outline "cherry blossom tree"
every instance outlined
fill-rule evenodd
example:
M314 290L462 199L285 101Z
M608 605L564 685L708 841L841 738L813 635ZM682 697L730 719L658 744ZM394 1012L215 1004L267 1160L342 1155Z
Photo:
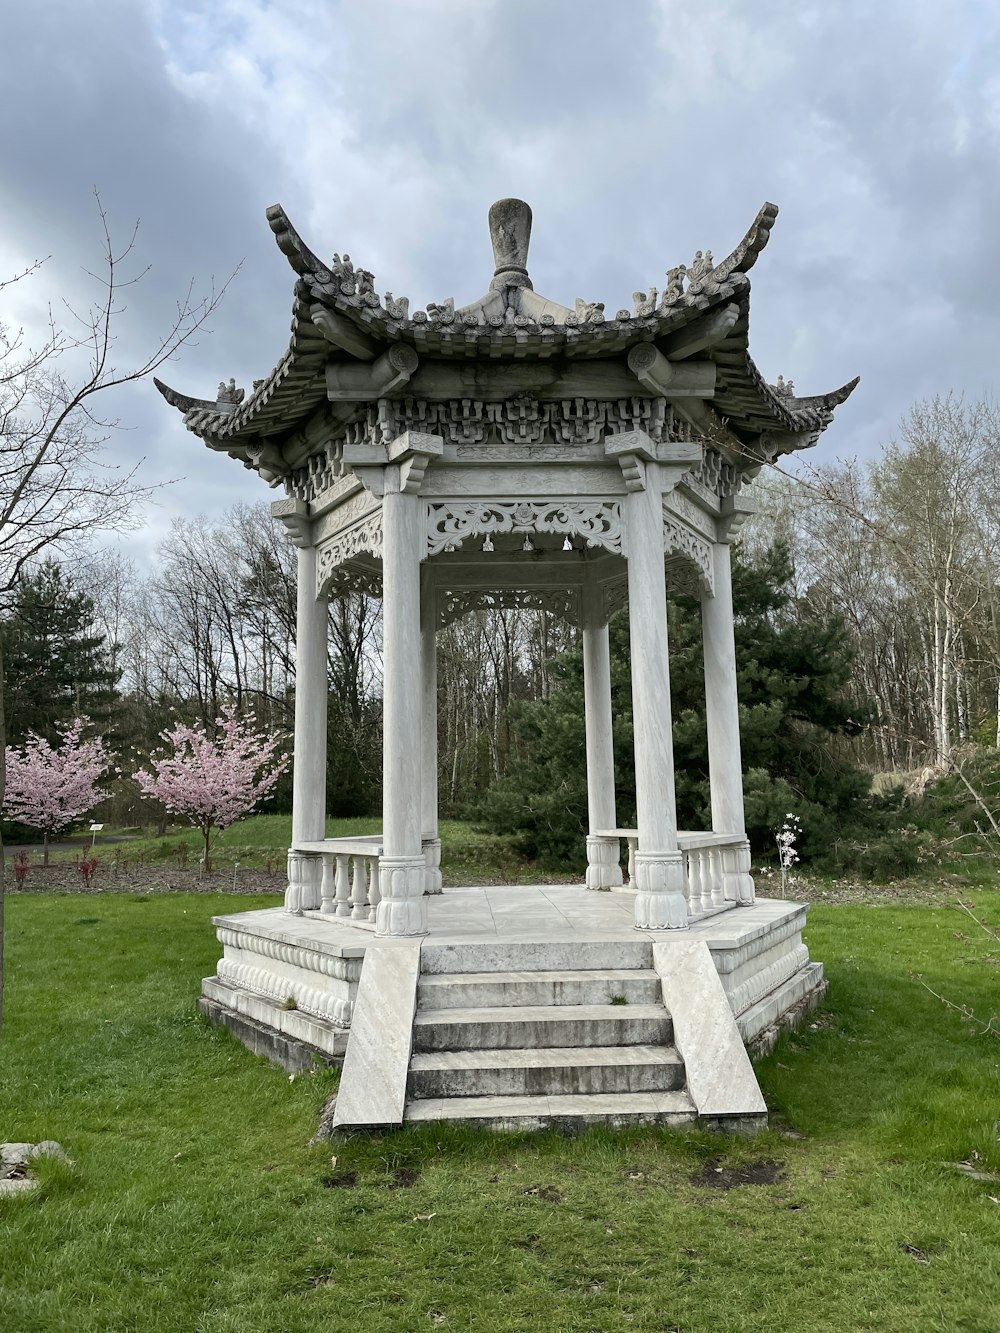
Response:
M39 736L33 734L21 749L6 748L6 787L3 809L7 817L44 832L44 865L49 865L49 838L67 827L100 802L108 793L97 785L112 764L101 737L83 738L89 719L79 717L60 727L61 739L55 747Z
M160 735L171 751L151 759L153 772L139 771L134 775L144 793L160 801L170 812L180 814L201 831L204 839L204 865L208 870L210 837L213 828L221 831L249 813L272 790L289 760L278 753L282 740L281 734L259 731L237 717L235 707L229 707L216 722L216 735L209 735L203 725L178 724Z

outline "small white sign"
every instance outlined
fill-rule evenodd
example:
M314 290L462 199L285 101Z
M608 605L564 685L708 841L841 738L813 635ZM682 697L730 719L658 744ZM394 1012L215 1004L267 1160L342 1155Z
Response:
M104 827L104 823L90 823L90 831L95 833L99 831L102 831Z

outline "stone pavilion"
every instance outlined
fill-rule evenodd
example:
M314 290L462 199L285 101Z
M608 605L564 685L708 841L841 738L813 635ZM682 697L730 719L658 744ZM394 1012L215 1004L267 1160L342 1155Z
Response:
M749 271L768 240L778 209L765 203L742 241L719 263L708 250L667 271L662 292L648 286L612 315L597 301L561 304L536 293L527 269L532 212L521 200L505 199L488 213L496 269L484 296L459 307L451 297L414 312L344 253L324 262L305 245L280 206L267 219L295 275L291 342L276 367L249 392L221 383L215 400L192 399L156 382L193 433L285 492L271 507L299 552L292 838L284 909L241 913L215 920L224 954L202 993L202 1008L289 1068L315 1054L345 1058L336 1124L345 1127L456 1117L502 1126L577 1119L687 1121L745 1129L763 1123L766 1113L745 1047L761 1049L823 993L823 972L801 941L805 906L756 898L744 818L729 546L753 507L751 482L765 463L814 444L857 381L826 395L797 397L791 382L767 383L748 353ZM584 660L589 833L579 855L587 886L443 890L438 832L436 631L470 610L505 607L544 609L580 628ZM383 833L374 837L325 839L327 603L349 592L382 599L384 702ZM678 830L675 811L666 590L697 596L702 607L712 829ZM637 807L635 828L619 827L615 801L608 620L629 606Z

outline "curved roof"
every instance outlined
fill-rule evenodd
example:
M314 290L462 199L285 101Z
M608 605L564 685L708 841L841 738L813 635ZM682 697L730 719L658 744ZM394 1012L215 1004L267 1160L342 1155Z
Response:
M325 369L330 360L369 362L394 343L410 344L424 359L456 361L485 359L491 362L620 357L638 342L651 342L677 360L695 351L718 366L713 406L740 437L757 438L757 452L769 457L811 445L858 383L857 378L829 394L795 397L789 384L768 385L748 351L750 269L767 243L778 209L765 202L739 245L719 263L699 251L693 263L668 270L665 292L635 292L632 309L605 316L604 305L577 300L573 309L539 296L532 288L526 265L532 211L519 200L502 200L489 211L497 269L487 294L457 311L451 299L410 312L408 300L376 292L373 275L338 254L327 264L308 248L279 204L266 211L278 245L296 274L289 346L272 371L247 395L221 384L216 401L189 397L155 381L166 400L184 413L185 425L213 448L228 451L257 468L268 454L271 475L285 471L278 448L280 438L300 428L326 399Z

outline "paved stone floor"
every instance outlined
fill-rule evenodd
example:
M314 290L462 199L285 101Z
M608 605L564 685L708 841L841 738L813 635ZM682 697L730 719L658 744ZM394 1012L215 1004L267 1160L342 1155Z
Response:
M574 885L452 887L428 899L429 943L440 944L481 940L519 940L537 942L631 940L645 936L656 940L664 933L638 932L633 925L633 895L630 891L596 892ZM277 908L230 915L215 919L295 944L304 944L343 956L359 956L374 937L371 927L311 911L296 918ZM759 898L752 906L735 908L694 920L685 934L721 947L733 947L757 938L800 909L792 902Z

